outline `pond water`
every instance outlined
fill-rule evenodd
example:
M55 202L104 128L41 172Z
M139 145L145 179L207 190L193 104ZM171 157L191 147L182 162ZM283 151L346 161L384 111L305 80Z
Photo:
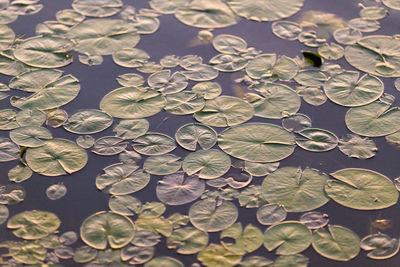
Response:
M97 212L109 210L108 204L110 195L97 189L96 178L106 166L120 162L118 155L107 156L97 155L87 149L88 161L84 168L71 174L51 177L34 172L30 178L18 184L26 190L26 196L23 202L8 206L10 218L25 211L40 210L55 213L61 222L57 232L75 231L79 235L81 225L84 220ZM338 147L325 152L312 152L297 146L293 154L280 160L279 168L290 167L313 168L327 174L348 168L358 168L372 170L393 180L400 176L399 148L387 142L384 136L371 137L378 149L376 155L368 159L352 158L341 152ZM158 17L160 24L156 32L151 34L141 34L139 43L134 47L147 52L151 61L158 62L167 55L182 57L186 55L199 55L205 64L218 53L210 42L201 42L197 36L200 28L185 25L172 14L163 14ZM90 66L82 63L78 60L79 52L73 51L73 62L59 69L76 77L79 81L81 87L78 97L61 107L69 114L81 109L99 109L99 104L105 95L117 88L121 87L115 78L126 73L137 73L146 78L150 75L133 68L124 68L114 63L111 55L104 55L102 64ZM329 224L342 226L352 230L361 239L377 229L371 226L375 220L390 220L389 228L378 230L393 238L400 238L400 220L398 203L381 209L365 210L349 208L332 200L314 210L329 215ZM243 38L249 47L253 47L265 53L274 53L292 58L298 57L302 58L301 50L318 52L316 47L309 47L296 40L292 41L279 38L271 31L271 22L259 22L242 18L237 24L212 30L214 37L220 34L230 34ZM330 131L340 138L352 132L346 127L345 117L350 107L338 105L328 99L324 104L318 106L307 103L302 99L301 106L297 113L307 114L312 122L312 127ZM55 15L59 10L70 9L73 1L68 0L60 1L42 0L43 8L36 14L23 16L19 16L17 20L8 24L18 37L25 38L35 36L35 26L42 22L55 20ZM336 0L306 0L300 11L285 20L299 23L307 11L313 10L334 14L346 21L359 17L360 6L358 1ZM307 249L299 253L309 258L309 266L400 266L400 254L387 259L375 260L367 257L367 252L363 250L355 257L347 261L337 261L322 256L310 245ZM158 132L174 137L178 128L189 123L198 123L192 115L176 115L163 111L145 118L151 123L148 132ZM398 33L399 11L390 9L388 15L379 21L380 29L373 32L364 32L363 35L385 35L392 36ZM169 256L180 261L186 266L199 262L196 255L184 255L176 253L176 249L168 249L165 236L155 247L154 257ZM238 90L235 81L238 72L233 73L220 71L217 78L211 80L219 83L222 88L222 95L241 97L242 91ZM257 208L240 207L236 199L232 201L238 208L238 221L244 226L252 224L263 232L269 227L258 222L256 216ZM130 195L144 202L160 202L156 195L156 187L163 176L151 175L150 181L145 188ZM384 84L384 92L395 97L392 107L399 106L399 94L394 85L395 77L378 77ZM46 195L46 188L57 183L63 183L67 189L66 195L58 200L50 200ZM190 208L199 198L189 203L176 206L166 205L167 209L162 215L166 218L175 213L188 214ZM75 142L79 135L67 131L62 127L56 128L46 127L51 131L53 138L64 138ZM17 165L18 160L7 162L1 162L0 184L10 184L7 172ZM5 222L0 227L0 241L23 241L14 235ZM269 253L263 245L253 252L247 253L245 257L255 255L262 256L272 260L278 258L274 250ZM115 136L113 130L119 120L116 116L112 126L100 132L89 135L97 139L104 136ZM134 6L137 11L143 8L150 8L148 1L138 0L123 0L124 5ZM361 71L350 65L343 56L338 60L325 60L325 62L339 64L343 70ZM247 122L269 123L281 126L281 120L254 116ZM61 259L59 264L63 266L83 266L85 263L77 263L71 259ZM172 153L184 159L189 152L178 145ZM219 232L209 233L209 243L219 244L221 240ZM289 212L285 221L298 221L303 212ZM1 110L15 109L7 98L0 101ZM13 76L0 74L0 82L8 85ZM381 2L363 1L363 5L384 7ZM251 185L262 185L263 177L253 177ZM69 247L75 249L86 244L80 239ZM10 95L27 96L26 92L11 90ZM297 85L293 79L289 82L278 82L291 86L294 90ZM0 131L0 137L8 138L10 130ZM216 132L220 133L228 127L212 126ZM186 90L189 90L198 82L191 80ZM146 155L137 164L142 167ZM7 254L7 248L1 248L1 254ZM109 18L119 19L121 15L117 14ZM10 258L3 255L4 262ZM207 186L212 192L217 189ZM335 42L332 36L328 42ZM173 71L181 70L177 66ZM311 70L318 68L304 67ZM218 144L212 148L219 149ZM137 216L130 217L135 221ZM225 241L233 240L225 237Z

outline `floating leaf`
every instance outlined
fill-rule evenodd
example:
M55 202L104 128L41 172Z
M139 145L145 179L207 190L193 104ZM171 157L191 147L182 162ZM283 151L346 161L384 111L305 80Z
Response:
M159 200L166 204L171 205L181 205L192 202L201 196L204 191L205 187L205 183L201 180L195 176L184 177L184 174L179 173L166 176L158 182L156 189L156 193Z
M350 208L362 210L371 210L387 208L397 203L399 194L392 182L392 181L382 174L366 169L349 168L347 169L342 169L330 174L332 176L338 180L329 180L324 188L330 198L342 205Z
M186 76L184 75L180 72L176 72L172 74L171 75L171 70L161 70L150 75L148 79L148 83L150 87L159 91L163 94L172 94L177 93L183 90L187 87L188 84Z
M9 215L9 209L4 205L0 205L0 225L2 224L8 219Z
M246 72L251 78L256 79L264 79L277 78L287 81L294 77L298 73L299 67L296 62L292 59L284 56L277 58L276 54L261 54L252 59L246 67Z
M367 236L362 239L360 245L363 250L370 251L367 255L369 258L376 259L386 259L392 257L398 253L399 249L399 240L382 233L378 233L376 234L372 234Z
M265 205L258 208L256 215L257 219L260 224L266 225L270 225L281 222L282 221L286 219L287 213L284 207L280 205L274 204L265 204Z
M307 267L309 263L310 259L300 254L295 254L297 255L287 255L279 256L276 260L274 264L274 267L285 267L290 266L303 267Z
M67 121L68 117L68 115L66 111L61 109L56 109L47 112L46 125L55 128L59 127L62 125Z
M188 1L186 0L175 0L171 1L157 0L151 0L150 2L149 0L149 5L155 10L163 14L173 14L176 10L177 8L182 7L186 5Z
M328 231L323 228L317 230L313 233L313 237L312 246L318 253L327 258L339 261L347 261L357 256L360 250L360 239L355 233L348 229L342 226L336 225L328 225Z
M7 138L0 137L0 162L6 162L18 159L20 150L18 146L9 139Z
M346 134L348 135L342 137L339 141L339 145L338 146L340 150L341 151L348 156L351 157L363 159L367 159L373 157L376 153L378 149L377 148L373 140L372 140L367 137L361 137L357 135L351 134Z
M317 53L312 51L302 51L302 54L306 62L310 64L311 66L315 67L319 67L323 64L323 60L320 54Z
M18 46L15 50L13 55L17 59L30 66L41 68L56 68L66 66L72 62L72 57L68 55L68 51L73 47L73 43L67 39L62 38L54 36L50 36L46 37L39 36L27 39Z
M215 244L211 243L204 249L199 253L197 257L200 262L204 265L208 267L231 267L235 266L240 263L242 256L235 253L227 249L223 246L219 244Z
M211 148L216 144L217 134L214 129L206 125L202 124L190 123L192 124L187 124L183 126L178 129L175 135L176 140L180 146L188 150L195 151L198 143L203 150L207 150Z
M257 86L256 89L260 94L260 98L255 101L250 102L254 108L255 112L255 116L261 117L265 118L278 119L282 118L288 114L296 113L299 109L301 104L300 98L294 90L287 86L279 84L268 83L261 86Z
M215 200L208 199L206 200L201 200L194 203L190 208L189 213L189 217L190 221L194 226L200 230L208 232L217 232L225 229L229 227L234 224L238 217L238 211L235 205L228 201L224 201L218 206Z
M382 81L376 77L371 75L367 74L363 76L359 79L359 73L354 71L346 71L333 76L326 82L324 88L325 92L328 98L335 103L344 106L352 107L357 106L362 106L373 102L379 98L382 94L384 90L384 86Z
M138 43L140 38L133 26L126 21L115 19L90 19L82 22L73 27L67 34L67 37L76 42L74 49L75 50L81 53L91 55L108 55L125 48L133 47ZM97 2L95 0L88 0L95 3L92 4L94 7ZM77 0L80 1L89 1L87 0ZM114 2L119 0L110 0Z
M133 148L139 153L145 155L155 156L165 154L173 151L176 147L175 141L169 136L164 134L158 133L148 133L139 137L134 140Z
M179 115L191 114L196 112L200 110L204 107L205 103L203 97L200 96L190 91L183 91L176 93L172 94L168 94L166 97L167 102L164 108L166 111L172 114Z
M161 109L165 106L166 102L165 98L158 93L157 91L153 90L144 90L137 87L121 87L111 92L104 96L100 103L100 109L104 111L112 116L119 118L134 119L143 118L151 116L161 111Z
M52 135L50 131L43 127L31 126L23 126L10 131L10 139L15 143L21 146L28 147L39 147L45 144L45 141L48 140L52 139Z
M77 145L85 149L89 149L90 148L94 145L95 141L95 140L92 136L88 135L84 135L86 136L79 136L76 140Z
M134 225L130 219L122 215L116 213L103 211L92 215L84 220L81 226L80 230L80 234L83 241L88 245L94 248L99 249L105 249L107 246L107 242L111 248L116 249L126 246L134 237Z
M48 176L56 176L68 174L78 171L86 165L88 157L84 149L80 148L73 142L63 139L53 139L44 142L45 144L40 147L27 149L26 154L26 160L29 167L34 171L40 174Z
M262 123L248 123L245 124L234 126L227 129L221 133L218 139L218 144L221 149L228 154L234 157L248 161L257 162L275 162L285 158L292 154L294 150L294 136L277 125Z
M222 245L229 250L236 252L239 254L243 254L250 253L258 249L263 243L263 233L256 227L250 224L248 224L243 230L241 223L235 223L235 224L221 232L221 238L231 238L235 240L235 243L229 243L222 241Z
M46 189L46 193L47 197L51 200L57 200L65 196L67 192L67 190L66 186L62 183L58 183L50 186Z
M97 250L93 248L86 246L82 246L78 248L75 251L73 258L74 261L78 263L83 263L88 262L95 259L97 255Z
M71 75L66 75L61 77L61 73L58 71L52 74L47 79L37 79L38 76L45 76L49 75L49 70L33 70L35 71L26 72L17 77L10 86L14 88L34 93L27 97L21 97L13 96L10 100L11 104L16 107L22 109L33 109L46 110L59 107L68 103L74 99L78 94L80 90L79 82L77 78Z
M271 226L265 231L264 236L264 245L269 251L273 251L277 247L276 254L281 255L293 255L302 251L308 248L311 243L312 237L311 232L306 226L299 222L293 221L286 221Z
M213 99L217 97L221 94L222 90L221 86L218 83L214 82L201 82L194 85L191 90L195 93L201 96L206 100Z
M301 32L302 32L302 28L299 24L289 21L279 21L272 23L272 30L275 35L280 38L288 40L296 40Z
M238 15L252 20L259 21L273 21L289 17L293 15L299 11L303 5L304 0L274 0L270 1L266 0L227 0L230 6Z
M231 165L231 161L229 156L218 150L212 149L210 150L203 150L191 153L186 156L184 160L182 165L182 169L189 175L197 174L200 178L207 179L211 179L219 177L223 175L230 169Z
M212 42L213 46L218 52L226 54L236 54L239 52L243 52L247 48L247 44L246 41L239 37L233 35L225 34L220 34L215 37Z
M67 122L63 126L67 131L78 134L91 134L103 131L107 128L112 124L113 120L111 116L99 110L93 109L86 109L84 110L80 110L70 115Z
M284 167L268 175L264 180L262 186L262 190L263 196L269 203L273 203L283 205L286 210L290 212L301 212L315 209L322 206L329 201L329 200L324 191L325 184L328 179L327 175L319 172L319 170L307 168L303 170L299 167Z
M226 27L237 23L239 19L233 12L225 2L218 0L195 0L177 9L174 14L178 20L185 24L196 27L203 28L217 28Z
M2 109L4 110L0 110L0 130L11 130L16 128L20 126L17 122L16 120L17 112L11 109Z
M0 204L13 205L21 202L24 201L26 194L25 189L18 185L12 184L10 185L0 185Z
M120 153L125 150L128 144L127 143L124 139L118 137L112 136L105 136L96 140L91 151L96 154L101 155L109 156L110 155L115 155Z
M318 48L318 53L324 58L328 60L337 60L343 57L344 53L344 48L341 46L335 43L329 43L331 44L325 43Z
M20 165L18 165L8 171L8 177L10 181L18 183L24 181L28 179L32 176L32 171L29 167Z
M109 203L109 207L113 212L127 216L131 216L139 212L142 204L139 200L131 196L127 195L121 195L123 196L116 195L114 195L110 198Z
M70 9L63 9L65 10L61 10L56 13L56 17L57 21L69 26L73 26L77 24L85 19L85 16L78 12L74 10Z
M178 260L171 257L164 256L162 257L158 257L154 258L150 261L144 264L144 267L158 267L162 266L175 267L184 267L184 265Z
M331 150L336 147L338 143L338 139L336 135L329 131L323 129L311 128L307 128L297 132L302 137L297 138L296 141L297 145L306 150L314 152L322 152Z
M204 249L207 245L209 240L207 233L199 230L193 227L186 227L180 228L175 230L167 239L167 245L169 249L176 249L176 252L180 254L195 254L199 252Z
M168 175L177 172L181 167L182 162L180 161L180 157L177 156L172 154L163 154L165 155L160 155L156 156L148 157L143 164L143 169L148 173L156 175Z
M318 229L323 227L327 225L329 221L329 216L320 212L315 211L311 211L311 212L304 213L300 218L299 221L304 224L310 229Z
M310 127L312 126L312 122L310 118L306 115L299 113L291 115L290 115L282 119L282 125L285 130L292 132L297 132Z
M140 49L134 48L124 48L114 52L112 55L113 60L117 65L128 68L136 68L141 66L145 63L147 62L150 57L146 52Z
M87 16L96 17L106 17L111 16L119 12L123 4L122 1L118 0L99 0L101 1L95 0L75 0L72 4L72 6L75 10L83 15Z
M346 126L354 133L364 136L372 137L383 136L391 134L398 131L400 128L400 109L397 107L390 108L390 104L386 104L379 101L377 101L370 104L360 107L351 108L346 114L345 118Z
M39 239L46 236L55 231L59 227L61 223L59 219L55 214L44 211L32 210L20 213L10 218L7 224L7 228L14 229L13 232L14 235L20 238L31 240Z

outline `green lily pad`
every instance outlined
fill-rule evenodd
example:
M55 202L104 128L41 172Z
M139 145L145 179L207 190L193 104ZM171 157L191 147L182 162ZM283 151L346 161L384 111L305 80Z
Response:
M134 119L143 118L151 116L160 112L165 105L166 101L164 97L158 92L154 90L144 90L137 87L122 87L112 91L103 97L100 103L100 109L114 117L128 119Z
M159 91L164 95L169 94L174 94L179 92L183 90L187 87L188 84L186 76L180 72L176 72L172 74L171 75L171 70L162 70L152 74L148 77L148 81L147 81L150 87Z
M99 0L101 1L95 0L75 0L72 4L73 9L85 16L96 17L106 17L111 16L119 12L123 4L122 1L118 0Z
M357 135L352 134L348 134L340 139L338 147L340 150L342 152L348 156L351 157L363 159L367 159L373 157L376 153L378 149L377 148L373 140L368 138L369 137L361 137Z
M204 181L195 176L184 177L184 174L179 173L165 176L164 178L158 182L156 189L156 193L159 200L166 204L171 205L181 205L192 202L201 196L204 191L205 187Z
M204 107L205 103L203 98L195 93L190 91L184 91L172 94L168 94L166 97L167 102L164 108L166 111L172 114L179 115L192 114L200 110Z
M73 43L67 39L62 38L54 36L43 37L39 36L40 37L34 37L27 39L23 42L15 49L14 54L15 58L30 66L41 68L56 68L66 66L72 62L72 57L68 55L68 51L73 47Z
M301 137L296 138L297 145L306 150L314 152L322 152L331 150L336 147L338 143L338 139L336 135L329 131L323 129L311 128L307 128L297 132Z
M380 101L376 101L367 105L359 107L351 108L346 114L345 119L346 125L350 131L359 135L370 137L385 136L397 132L400 128L400 109L397 107L390 108L390 104L387 104Z
M258 208L256 215L258 222L263 225L270 225L281 222L282 221L286 219L287 215L287 213L285 209L282 205L272 204L266 204Z
M363 76L359 79L359 73L354 71L346 71L341 73L340 73L333 76L327 81L324 87L325 92L328 98L335 103L344 106L351 107L358 106L362 106L373 102L378 99L382 94L384 90L384 86L382 81L376 77L371 75L367 74Z
M229 156L218 150L213 149L209 150L202 150L188 154L185 158L182 165L182 169L189 175L198 174L199 178L208 179L218 178L227 173L231 166L231 161Z
M218 144L221 149L228 154L234 157L248 161L255 162L275 162L283 159L289 156L293 153L295 146L294 136L282 128L273 124L261 123L248 123L230 127L221 133L218 139Z
M134 214L139 212L142 205L142 203L138 199L128 195L113 195L110 199L108 205L109 203L109 207L113 212L127 216L133 216Z
M191 90L197 94L201 96L206 100L213 99L217 97L222 93L222 89L220 85L218 83L214 82L201 82L194 85Z
M44 211L32 210L20 213L10 218L7 224L7 228L14 229L13 234L18 237L29 240L33 240L42 238L57 230L61 223L59 219L55 214Z
M112 136L105 136L96 140L91 150L94 154L109 156L118 154L124 151L128 144L124 139L118 137Z
M277 37L288 40L296 40L301 32L302 32L302 28L299 24L289 21L277 21L272 24L272 31Z
M12 142L10 139L6 138L0 137L0 162L4 162L11 161L19 158L19 152L20 151L19 146Z
M293 15L299 11L303 7L304 0L274 0L270 1L266 0L228 0L228 3L233 10L240 16L244 17L251 20L260 21L273 21L289 17Z
M386 259L392 257L398 253L400 244L398 239L394 238L382 233L378 233L376 234L372 234L367 236L362 239L360 245L363 250L370 251L367 255L369 258L376 259Z
M233 225L221 232L220 238L231 238L235 240L234 244L222 241L221 243L226 249L230 250L239 254L243 254L250 253L258 249L263 243L263 233L256 227L249 223L243 230L241 222L240 222Z
M189 219L193 226L200 230L208 232L216 232L221 231L229 227L234 224L238 217L238 211L235 205L228 201L224 201L219 205L217 205L216 200L207 199L195 202L190 208L189 213Z
M190 123L192 124L187 124L180 127L175 134L175 138L178 144L184 148L191 151L195 151L198 143L202 150L207 150L211 148L215 145L217 138L217 134L214 129L206 125L202 124Z
M133 148L137 152L144 155L155 156L165 154L173 151L176 147L175 141L169 136L164 134L158 133L147 133L139 137L134 140Z
M180 254L195 254L199 252L204 249L207 245L209 240L208 234L193 227L184 227L174 230L173 232L167 239L167 247L170 249L176 249L176 252Z
M211 100L207 100L205 105L203 109L195 113L194 117L198 121L205 124L212 126L221 127L231 126L239 124L245 122L253 117L254 111L253 107L247 102L243 100L236 97L228 96L220 96Z
M325 184L328 179L327 175L324 174L315 169L307 168L303 170L299 167L285 167L279 169L266 177L263 182L262 189L263 198L267 200L269 203L273 203L283 205L286 210L290 212L300 212L312 210L322 206L329 201L329 200L324 191Z
M350 168L346 169L342 169L330 174L333 177L338 180L329 180L325 186L325 191L330 198L342 205L350 208L362 210L373 210L386 208L396 204L399 196L399 194L396 188L390 179L383 175L377 172L365 169Z
M114 52L112 56L114 63L115 63L120 66L128 68L136 68L141 66L145 63L147 62L150 57L146 52L140 49L134 48L124 48Z
M90 19L82 22L73 27L67 34L68 38L76 42L74 49L75 50L81 53L91 55L108 55L125 48L130 48L135 46L139 42L140 38L135 29L132 25L125 21L116 19ZM81 2L85 0L77 0ZM95 0L89 0L93 2ZM117 0L110 0L113 1Z
M199 253L197 257L200 262L204 265L208 267L231 267L235 266L241 262L242 256L235 253L222 246L223 245L211 243L204 249Z
M164 256L162 257L158 257L154 258L148 262L144 264L144 267L159 267L163 266L168 267L184 267L184 265L178 260L171 257Z
M21 165L18 165L9 170L8 175L8 177L10 181L18 183L24 181L28 179L32 176L33 172L32 171L29 167Z
M264 245L269 252L277 248L276 254L281 255L293 255L303 251L309 247L311 243L312 238L311 231L303 224L299 222L295 221L286 221L271 226L265 231L264 236Z
M103 211L92 215L84 220L81 226L80 230L80 234L83 241L88 245L96 249L105 249L108 243L112 249L117 249L125 246L134 238L134 225L130 219L122 215L116 213Z
M52 135L50 131L43 127L31 126L23 126L10 131L10 139L15 143L18 145L28 147L39 147L45 144L45 140L49 140L52 139Z
M121 120L113 129L117 136L122 138L125 139L134 139L142 135L143 135L148 131L149 127L149 122L145 119L132 119L130 120Z
M168 175L177 172L181 167L182 162L180 161L180 157L177 156L172 154L163 154L165 155L160 155L156 156L148 157L143 164L143 169L148 173L155 175Z
M285 255L279 256L276 260L274 264L274 267L286 267L290 266L303 267L307 267L310 261L309 258L306 257L300 254L295 254L297 255Z
M323 228L316 230L313 234L313 238L312 245L315 250L321 255L330 259L341 261L348 261L353 258L357 256L360 250L360 240L358 236L353 232L347 228L337 225L328 225L328 231Z
M233 35L225 34L220 34L215 37L212 42L213 46L218 52L226 54L236 54L243 51L247 48L247 44L245 40L239 37Z
M185 24L196 27L203 28L217 28L226 27L237 23L239 19L225 2L220 0L194 0L189 3L177 9L174 14L178 20Z
M78 12L74 10L70 9L63 9L65 10L61 10L56 13L56 17L57 21L69 26L73 26L77 24L85 19L85 16Z
M68 140L56 138L48 141L44 141L44 145L36 148L29 148L26 152L26 160L28 165L33 171L46 176L56 176L68 174L78 171L86 165L88 158L85 150L79 147L73 142Z
M80 110L70 115L66 123L63 125L64 129L70 132L78 134L91 134L100 132L110 127L113 121L112 117L106 113L96 109L86 109L84 110Z

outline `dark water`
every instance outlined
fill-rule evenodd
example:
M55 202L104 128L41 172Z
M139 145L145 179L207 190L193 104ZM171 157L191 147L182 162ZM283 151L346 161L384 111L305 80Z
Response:
M117 156L105 157L89 153L88 165L82 170L69 176L57 177L45 177L34 173L32 178L22 183L27 192L26 200L22 203L9 207L10 217L23 211L35 209L50 211L58 215L62 222L60 229L61 233L72 230L79 232L80 223L93 213L108 209L109 196L97 190L95 184L96 175L105 167L119 161ZM350 159L337 149L322 153L314 153L297 148L294 154L281 162L281 166L291 166L312 167L328 173L347 167L357 167L375 170L393 179L400 176L400 150L386 143L385 138L373 138L379 150L374 158L366 160ZM179 56L194 54L201 56L206 62L217 53L211 45L189 46L190 41L196 38L198 29L182 24L172 15L164 15L159 18L161 23L159 30L154 34L141 36L141 42L136 46L151 55L151 60L156 62L165 55L174 54ZM61 69L74 75L80 80L81 88L79 96L73 101L62 108L70 113L81 108L97 108L102 97L108 92L119 87L115 78L122 74L136 71L115 65L110 56L105 56L102 64L98 66L89 66L81 64L76 57L74 63ZM275 53L292 57L300 55L300 50L311 50L298 42L279 39L271 32L271 23L259 23L242 19L239 24L214 31L214 35L222 33L230 33L244 38L248 44L266 53ZM392 219L393 227L384 232L398 239L400 231L400 209L398 205L379 211L358 211L344 207L331 201L317 210L329 214L331 224L343 225L355 231L361 238L369 234L371 222L378 218ZM330 130L340 137L351 132L345 127L344 118L347 109L327 101L324 105L316 107L303 102L299 112L306 114L312 119L313 127ZM17 21L8 25L18 34L25 34L26 37L34 35L35 25L47 20L55 20L55 14L58 10L71 8L72 0L41 0L45 7L36 15L19 17ZM348 262L331 261L319 255L311 247L302 253L310 258L310 267L327 266L336 266L395 267L400 266L400 254L386 260L378 261L369 259L363 251L354 259ZM358 16L357 1L341 0L306 0L302 12L289 19L295 21L306 10L319 10L333 13L347 20ZM151 131L161 132L173 136L177 128L194 120L192 116L174 116L167 113L161 113L149 118ZM394 34L398 32L400 17L398 12L391 11L390 16L380 21L382 29L373 34ZM67 195L59 200L53 201L48 200L45 193L46 187L62 181L68 189ZM164 242L156 247L156 256L168 255L181 260L187 266L196 261L195 257L178 255L174 250L168 250ZM157 201L154 190L158 177L153 176L150 184L143 190L133 195L143 202ZM240 208L239 221L244 224L252 223L264 229L256 220L255 209ZM231 94L232 76L228 73L221 73L216 80L223 86L223 94ZM16 163L1 163L0 184L8 184L7 173ZM59 128L51 130L54 136L75 140L78 136ZM393 79L382 78L385 84L385 92L400 97L393 85ZM0 241L16 239L2 224L0 228ZM139 0L124 0L125 5L134 5L137 9L147 7L147 1ZM168 207L167 215L176 212L187 213L190 204L177 207ZM262 255L274 260L274 253L269 253L262 247L251 255ZM250 121L260 121L280 124L279 120L254 118ZM111 128L92 137L113 135ZM7 99L0 102L0 109L11 107ZM217 242L220 237L219 233L210 235L210 242ZM300 213L289 213L288 219L298 220ZM342 59L339 64L346 69L354 69ZM10 77L0 75L0 81L7 84ZM78 266L73 261L65 261L64 266ZM177 148L173 154L184 155L183 149ZM262 179L254 178L253 183L260 184ZM7 136L9 132L0 132L0 136ZM74 246L78 247L84 244L79 241ZM394 105L400 106L397 99ZM164 122L165 116L170 118Z

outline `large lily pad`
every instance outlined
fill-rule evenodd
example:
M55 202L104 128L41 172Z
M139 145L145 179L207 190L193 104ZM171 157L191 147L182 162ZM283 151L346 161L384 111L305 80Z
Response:
M41 146L45 144L43 140L47 140L52 139L52 135L50 131L43 127L31 126L23 126L10 131L10 137L13 142L21 146L30 147L37 147Z
M292 16L300 10L303 5L304 0L241 0L227 0L230 6L238 15L246 18L257 21L273 21Z
M56 68L66 66L72 62L72 57L68 55L68 51L73 47L73 43L67 39L53 36L40 37L34 37L27 39L17 47L17 48L14 52L14 57L17 59L30 66L41 68Z
M52 140L44 141L44 145L36 148L29 148L26 152L26 159L27 163L32 170L46 176L56 176L68 174L78 171L86 165L88 158L85 150L81 148L71 141L57 138Z
M216 144L217 134L214 129L206 125L202 124L191 123L184 125L178 129L175 135L175 138L179 145L188 150L195 151L197 147L197 143L204 150L210 149Z
M281 223L270 226L264 233L264 245L269 251L273 251L277 247L276 254L281 255L293 255L298 253L308 248L311 243L312 238L311 231L303 224L299 222L295 221L286 221Z
M218 139L218 144L220 148L228 154L234 157L248 161L257 162L275 162L284 159L293 153L295 146L295 141L293 135L282 128L273 124L261 123L249 123L230 127L221 133Z
M353 132L360 135L365 136L372 137L383 136L391 134L400 130L400 109L397 107L390 108L390 105L380 101L377 101L370 104L360 107L351 108L346 114L345 118L346 126Z
M203 109L195 113L195 119L203 123L211 126L222 127L237 125L247 121L253 117L254 111L253 107L246 101L243 100L236 97L228 96L220 96L211 100L207 100L205 105Z
M213 149L209 150L202 150L188 154L185 158L183 162L182 169L189 175L197 174L200 178L207 179L211 179L220 177L226 173L230 169L231 165L231 161L229 156L218 150Z
M229 201L225 201L218 205L215 200L207 199L205 200L201 200L197 202L192 205L189 211L189 217L190 221L194 226L200 230L208 232L217 232L225 229L231 226L237 220L238 216L238 211L235 205Z
M177 253L182 254L194 254L199 252L207 246L209 238L207 233L199 230L193 227L184 227L175 230L167 239L167 244L168 248L172 249L176 249Z
M194 0L184 6L179 8L175 11L175 15L178 20L185 24L196 27L203 28L217 28L226 27L237 23L239 19L224 1L218 0Z
M263 196L269 203L273 203L283 205L286 210L292 212L300 212L312 210L322 206L329 201L329 200L324 191L325 184L328 179L327 175L320 173L319 170L307 168L303 170L299 167L298 168L292 167L284 167L268 175L264 180L262 186L262 190Z
M119 118L133 119L149 117L161 111L164 106L165 106L166 102L165 98L158 92L154 90L147 90L141 89L137 87L121 87L112 91L103 97L100 103L100 109L113 116Z
M140 38L133 26L124 20L112 19L92 19L90 20L86 20L76 25L67 33L67 37L76 42L77 43L74 47L75 50L81 53L92 55L108 55L125 48L133 47L138 43Z
M328 225L328 231L323 228L319 229L313 233L313 237L312 246L318 253L327 258L339 261L347 261L357 256L360 250L360 239L355 233L348 229L342 226L336 225Z
M385 176L377 172L365 169L350 168L346 169L342 169L330 174L332 176L338 180L329 180L324 188L330 198L342 205L350 208L362 210L371 210L387 208L397 203L399 194L391 180Z
M30 240L39 239L46 236L55 231L59 227L61 223L59 219L55 214L44 211L33 210L29 211L26 211L18 214L9 219L7 226L8 228L13 229L13 234L17 237Z
M112 117L106 113L99 110L93 109L86 109L84 110L80 110L76 112L69 116L68 121L63 125L64 129L73 133L80 134L91 134L103 131L111 125L113 121Z
M184 177L184 174L178 173L176 174L168 175L158 182L156 189L157 198L164 203L170 205L180 205L184 204L189 203L197 199L204 192L205 186L204 181L195 176Z
M94 248L99 249L105 249L108 243L112 249L117 249L123 247L129 243L133 239L134 235L134 225L130 219L122 215L112 212L107 212L103 211L95 214L85 219L81 226L80 230L80 234L83 241L88 245Z
M400 40L392 37L393 36L377 35L370 36L367 36L357 41L357 44L351 46L347 46L345 50L345 58L351 65L358 69L375 75L387 77L396 77L400 76Z
M167 135L159 133L148 133L139 137L134 140L133 148L139 153L145 155L155 156L165 154L172 151L176 148L176 144L173 138Z
M328 98L332 101L340 105L353 107L354 106L362 106L370 103L378 99L382 94L384 90L384 86L382 81L376 77L371 75L367 74L363 76L359 79L359 73L352 71L346 71L341 73L340 73L333 76L328 80L324 87L325 92Z

